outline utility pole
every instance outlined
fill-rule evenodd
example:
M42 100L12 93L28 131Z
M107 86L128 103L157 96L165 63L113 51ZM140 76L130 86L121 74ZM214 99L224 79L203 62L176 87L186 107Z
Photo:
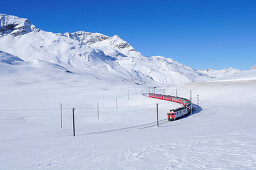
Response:
M159 123L158 110L158 103L156 103L157 115L157 125L159 128Z
M75 112L75 108L73 106L72 112L73 110L73 136L75 136L75 114L74 116Z
M197 104L199 107L199 95L197 95Z

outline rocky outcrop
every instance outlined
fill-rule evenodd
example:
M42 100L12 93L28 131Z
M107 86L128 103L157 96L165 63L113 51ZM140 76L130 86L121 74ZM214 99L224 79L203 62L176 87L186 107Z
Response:
M3 14L0 14L0 36L4 36L9 34L15 36L23 35L24 34L34 31L39 31L39 29L34 26L28 19L24 18L20 18L15 16Z

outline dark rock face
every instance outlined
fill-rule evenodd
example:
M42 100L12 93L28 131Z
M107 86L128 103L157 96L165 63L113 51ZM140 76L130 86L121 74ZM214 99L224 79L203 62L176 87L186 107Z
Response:
M75 39L84 43L88 45L89 45L99 42L109 39L110 37L99 33L95 33L80 31L77 32L65 34L68 35L70 38Z
M0 30L1 34L8 34L8 32L14 31L16 26L19 24L10 24L5 26L0 27Z
M0 14L0 36L4 36L10 34L10 35L17 36L25 34L30 32L39 30L39 29L35 27L35 26L31 24L29 20L24 18L20 18L15 16L3 14Z
M122 42L124 43L121 43L115 46L118 47L116 48L123 49L131 46L126 42ZM133 51L134 51L134 50L133 49Z

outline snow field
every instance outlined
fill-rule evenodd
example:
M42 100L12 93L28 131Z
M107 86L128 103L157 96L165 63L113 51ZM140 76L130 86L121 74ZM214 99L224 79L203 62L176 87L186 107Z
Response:
M245 83L222 82L212 83L195 83L177 87L165 88L165 92L174 95L177 88L180 96L189 97L189 90L192 89L193 101L196 101L196 94L200 94L200 105L203 110L186 118L170 122L161 122L160 127L156 127L156 108L155 103L159 103L159 109L160 119L166 119L166 113L170 108L179 106L179 104L148 98L141 95L141 87L124 83L117 84L109 81L93 79L83 79L76 75L70 75L61 80L54 78L64 76L61 74L54 74L52 78L42 75L39 82L36 75L27 73L23 78L1 77L1 97L0 112L1 116L0 123L1 133L0 144L0 169L138 169L255 169L256 152L255 143L256 139L255 128L255 81L249 81ZM72 137L72 107L75 107L77 137ZM63 129L60 128L60 103L63 103ZM97 118L97 103L100 103L100 119ZM118 113L116 109L116 95L118 99ZM149 90L145 86L143 92ZM161 92L160 88L155 92Z

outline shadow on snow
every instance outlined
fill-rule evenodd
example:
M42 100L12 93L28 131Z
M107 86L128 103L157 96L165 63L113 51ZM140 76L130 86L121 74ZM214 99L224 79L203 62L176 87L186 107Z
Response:
M93 132L78 134L79 135L89 135L102 134L106 133L117 132L126 130L135 129L144 129L153 127L157 127L157 122L155 121L147 123L131 126L120 128L106 130ZM202 108L199 106L195 104L193 104L193 110L192 114L189 114L174 121L179 121L183 119L189 118L189 117L202 111ZM169 122L170 123L173 121L168 121L168 119L167 118L159 120L159 127L166 127L171 125L164 126L160 126L167 123ZM181 123L180 125L192 123L192 122ZM175 126L179 126L177 125L172 125Z

